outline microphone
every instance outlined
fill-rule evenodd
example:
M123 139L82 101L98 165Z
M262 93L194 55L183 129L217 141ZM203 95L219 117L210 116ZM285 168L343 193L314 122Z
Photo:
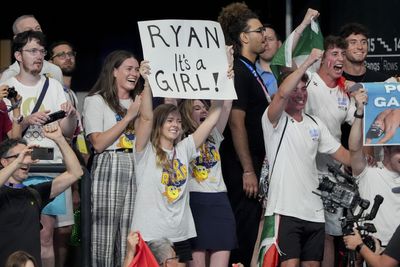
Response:
M373 220L375 218L379 208L382 203L384 199L380 194L376 195L374 199L374 203L369 214L365 216L365 220Z
M400 193L400 187L394 187L393 189L392 187L392 192L397 194Z

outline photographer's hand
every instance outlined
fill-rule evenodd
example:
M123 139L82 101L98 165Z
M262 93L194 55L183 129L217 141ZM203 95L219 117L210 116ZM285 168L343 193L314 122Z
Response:
M46 123L49 118L48 114L50 113L50 110L44 110L46 111L42 111L36 112L32 114L27 117L26 116L26 120L28 124L29 125L44 125L44 123Z
M60 105L61 110L64 110L66 114L67 117L76 116L76 110L75 108L70 101L68 101Z
M354 235L348 235L343 237L344 242L347 249L351 250L355 250L358 245L363 244L363 242L358 230L356 229L358 228L354 227L353 230Z
M8 93L8 86L6 85L1 85L0 88L0 100L4 99L3 98L7 97Z

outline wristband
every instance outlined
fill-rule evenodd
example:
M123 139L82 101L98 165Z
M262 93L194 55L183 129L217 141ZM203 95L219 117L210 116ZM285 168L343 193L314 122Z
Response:
M354 117L359 119L363 119L364 117L364 113L360 115L358 114L357 113L357 109L354 113Z

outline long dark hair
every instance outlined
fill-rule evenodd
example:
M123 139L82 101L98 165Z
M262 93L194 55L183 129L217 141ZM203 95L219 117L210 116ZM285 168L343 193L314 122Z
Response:
M91 96L97 94L101 95L109 107L116 113L122 117L126 116L126 109L120 105L117 89L116 81L114 75L113 76L114 69L119 68L125 60L129 58L133 58L140 62L137 57L132 53L128 51L122 50L117 50L112 52L106 57L104 62L99 76L96 82L87 96ZM136 84L135 89L129 92L130 97L134 100L136 95L139 94L143 87L143 83L141 79L139 79ZM127 128L131 128L131 122Z

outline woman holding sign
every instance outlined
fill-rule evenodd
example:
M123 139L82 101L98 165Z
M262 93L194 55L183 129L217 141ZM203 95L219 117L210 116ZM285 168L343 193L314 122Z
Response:
M192 258L189 240L197 235L189 203L188 181L189 177L188 173L190 161L198 156L197 149L204 143L219 120L223 105L223 101L213 101L207 117L199 127L189 136L181 140L182 132L181 116L177 107L171 104L162 104L153 111L152 98L148 77L150 70L148 62L143 61L140 68L140 72L145 79L145 83L140 110L140 116L136 124L135 161L135 166L137 181L137 190L132 227L132 231L140 231L144 240L148 241L165 237L173 242L181 263L189 262Z
M237 240L236 239L235 218L228 198L227 191L222 174L219 148L223 138L222 134L224 130L228 120L232 104L232 100L225 100L223 110L220 119L205 142L201 145L198 156L190 162L189 171L190 205L196 227L197 237L190 240L193 251L193 260L190 265L194 267L201 266L206 266L206 258L210 257L210 262L208 266L228 266L229 261L230 251L236 247ZM194 132L203 122L207 118L209 109L206 101L186 99L180 105L184 135L188 136Z

